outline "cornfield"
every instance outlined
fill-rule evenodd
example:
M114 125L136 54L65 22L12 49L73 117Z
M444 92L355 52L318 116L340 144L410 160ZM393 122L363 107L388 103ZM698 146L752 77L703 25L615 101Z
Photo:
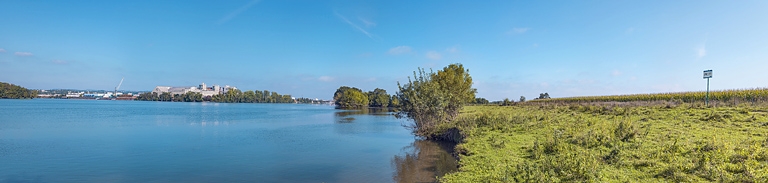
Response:
M529 102L545 102L568 103L610 102L624 102L647 101L676 101L688 103L699 102L704 102L706 97L706 91L699 91L697 92L680 92L666 93L644 94L617 95L607 96L591 96L569 97L562 98L540 99L532 100ZM737 89L729 90L709 91L709 102L735 103L743 103L747 102L756 103L768 102L768 88L757 88L753 89Z

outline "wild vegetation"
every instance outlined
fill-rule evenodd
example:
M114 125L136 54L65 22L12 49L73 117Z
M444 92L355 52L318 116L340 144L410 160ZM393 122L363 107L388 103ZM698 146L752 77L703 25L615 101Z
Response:
M476 101L475 97L476 89L472 88L472 79L468 71L460 64L451 64L436 72L431 72L427 73L423 68L414 73L413 79L409 77L409 82L402 85L398 83L398 90L397 97L401 105L397 117L413 119L413 124L411 127L416 135L431 138L440 138L445 135L435 131L435 127L442 124L450 122L458 116L461 108L465 105Z
M369 103L369 100L367 95L363 93L363 91L357 88L352 87L342 86L334 93L334 97L335 105L339 108L343 108L347 109L352 108L360 108L367 107Z
M23 87L8 83L2 82L0 82L0 99L31 99L36 97L37 95L37 91L31 90L29 90Z
M540 102L551 103L555 102L560 103L578 103L601 102L632 102L641 101L645 102L654 101L677 101L677 103L688 103L705 101L707 96L705 91L701 91L697 92L682 92L668 93L646 94L619 95L609 96L592 96L576 97L554 98L539 99L530 101L531 102ZM758 88L754 89L739 89L731 90L709 91L709 100L716 104L727 105L732 105L742 103L761 103L768 102L768 88Z
M436 132L458 127L465 138L456 148L460 155L460 171L443 177L441 182L710 182L768 182L768 108L749 105L730 107L707 108L689 104L681 104L677 106L647 106L623 107L616 105L575 105L566 105L467 106L456 120L438 126Z
M406 84L398 84L397 98L400 105L397 116L413 119L414 134L431 139L448 140L460 143L455 148L460 160L460 170L440 178L440 182L768 182L768 109L764 105L768 98L768 89L734 90L714 91L708 96L715 105L703 106L705 92L695 92L588 97L550 98L548 93L541 93L537 99L527 101L522 96L517 103L509 99L492 102L482 98L475 98L475 90L468 72L459 64L452 64L436 73L418 69ZM358 93L359 103L371 102L359 89L349 88ZM471 103L477 105L463 107Z
M374 108L380 108L397 107L401 104L394 94L393 96L388 95L386 90L377 88L372 91L364 92L361 89L353 87L343 86L336 90L333 98L335 102L334 104L339 108L348 109L356 109L369 107Z
M486 100L488 99L482 98L476 98L473 104L479 104L481 105L490 104L490 101Z
M227 103L293 103L295 102L290 95L281 95L276 92L271 92L267 90L261 91L250 91L243 92L239 90L231 90L226 93L212 96L213 97L203 97L201 93L190 92L183 94L173 94L166 92L159 94L151 92L140 94L136 100L149 101L162 101L185 102L201 102L205 101Z

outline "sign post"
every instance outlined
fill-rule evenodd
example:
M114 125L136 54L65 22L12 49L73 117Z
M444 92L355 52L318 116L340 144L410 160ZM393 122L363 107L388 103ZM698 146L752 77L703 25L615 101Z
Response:
M706 79L707 79L707 89L706 93L705 106L708 106L708 102L709 88L709 81L711 77L712 79L713 74L712 70L707 70L703 71L703 78Z

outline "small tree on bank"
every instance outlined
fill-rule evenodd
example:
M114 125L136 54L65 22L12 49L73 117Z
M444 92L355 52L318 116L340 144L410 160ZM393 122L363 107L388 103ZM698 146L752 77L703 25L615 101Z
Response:
M371 91L367 92L367 96L369 101L368 105L371 107L375 107L384 108L388 107L388 106L390 102L390 97L384 89L377 88L373 91Z
M413 78L409 78L409 82L403 85L398 82L398 86L399 90L397 94L400 104L400 112L396 115L400 118L406 117L414 120L414 125L410 126L416 135L423 136L427 136L433 133L436 126L454 119L458 116L461 107L475 100L476 89L472 88L472 79L468 71L460 64L452 64L435 73L433 72L426 73L424 69L419 68L414 74Z

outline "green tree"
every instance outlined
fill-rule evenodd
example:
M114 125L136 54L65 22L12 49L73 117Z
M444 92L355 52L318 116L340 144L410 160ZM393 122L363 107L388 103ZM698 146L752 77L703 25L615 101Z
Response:
M345 86L341 86L334 94L335 105L339 108L363 108L368 106L369 102L368 96L359 89L357 88L352 88Z
M388 106L390 98L386 91L386 90L378 88L377 88L373 91L368 92L369 106L372 107L380 107L384 108Z
M242 93L240 90L236 89L231 89L233 90L230 90L226 93L225 94L224 98L225 102L230 103L238 103L241 101Z
M397 93L401 106L397 116L401 118L405 117L415 120L412 129L416 135L428 137L435 134L434 128L438 125L453 120L458 114L461 107L475 100L476 89L472 88L472 79L468 71L460 64L452 64L435 73L431 72L428 73L419 67L418 72L414 72L414 78L409 78L409 82L403 85L398 82L399 93Z
M523 96L520 96L519 102L525 102L526 100L527 99Z
M539 97L535 99L549 99L550 97L548 93L540 93Z
M333 97L333 100L336 101L335 104L338 105L338 102L339 100L342 96L346 90L353 89L350 87L346 86L342 86L336 90Z
M202 94L200 93L192 92L188 92L184 94L182 94L183 100L185 102L202 102L203 100Z
M397 108L400 107L400 103L398 98L397 95L392 95L390 98L390 102L388 106L391 107Z
M279 98L280 98L280 95L276 92L271 92L269 99L269 103L277 103Z
M256 90L255 92L254 90L255 100L255 101L259 103L263 103L264 101L264 92Z
M501 106L509 106L514 105L514 101L507 98L505 98L502 103Z
M254 91L250 91L250 90L243 93L242 101L240 102L247 103L256 103L256 95Z
M38 91L34 90L30 90L20 86L8 83L2 82L0 82L0 99L31 99L37 97Z
M294 99L292 99L291 95L282 95L282 97L280 103L293 103L295 102Z
M265 103L269 103L270 93L268 90L263 90L263 101L261 102Z
M157 94L152 92L146 92L148 93L143 93L139 94L139 95L136 99L136 100L145 101L158 101L159 99Z
M163 92L163 93L159 95L159 101L172 101L172 96L171 94L167 92Z
M488 104L489 102L487 99L483 98L476 98L474 104L479 104L483 105L484 104Z
M475 100L476 89L472 88L473 82L468 69L464 69L463 64L451 64L448 66L443 68L443 70L439 70L435 76L434 80L438 83L441 91L445 92L445 95L447 104L446 109L452 119L458 116L459 110L466 104L471 103Z
M174 102L183 102L183 95L185 94L173 94L172 97L171 101L172 100Z

